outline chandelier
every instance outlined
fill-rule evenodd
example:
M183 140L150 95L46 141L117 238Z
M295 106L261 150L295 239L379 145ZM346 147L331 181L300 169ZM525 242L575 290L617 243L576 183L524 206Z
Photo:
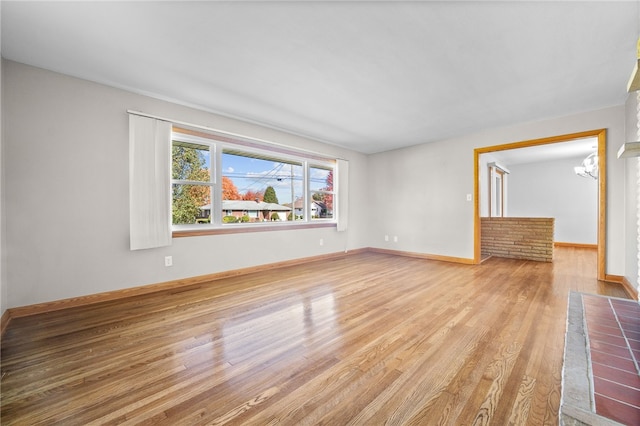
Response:
M574 167L574 171L578 176L585 177L590 177L594 179L598 179L598 156L596 152L594 152L586 157L582 162L580 166Z

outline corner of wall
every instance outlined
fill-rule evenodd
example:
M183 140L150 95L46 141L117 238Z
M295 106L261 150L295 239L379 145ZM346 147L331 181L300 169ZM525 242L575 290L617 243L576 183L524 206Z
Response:
M5 64L0 52L0 315L4 317L4 315L7 311L7 287L6 270L5 229L6 221L5 216L4 187L5 183L4 174L4 128L3 123L4 119L4 115L2 111L3 98L2 93L2 87L3 83L2 78L2 70Z
M635 287L637 292L640 296L640 156L636 160L636 213L637 217L636 242L637 240L636 252L635 252L637 260L635 279L636 277Z

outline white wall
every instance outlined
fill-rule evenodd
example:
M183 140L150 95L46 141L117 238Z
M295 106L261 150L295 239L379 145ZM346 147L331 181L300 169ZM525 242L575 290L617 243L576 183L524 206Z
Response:
M625 248L625 268L624 275L631 284L640 292L640 279L639 275L640 253L640 157L636 158L619 159L618 162L624 163L626 168L625 179L625 194L626 198L625 221L625 233L627 237Z
M456 141L443 141L372 155L369 162L371 194L371 234L370 245L374 247L419 253L468 258L473 258L473 203L466 200L466 194L473 194L473 150L466 141L460 140L461 145ZM389 242L384 241L384 235L390 235ZM394 242L393 236L398 236L398 242Z
M607 233L606 274L623 275L625 268L625 232L624 165L616 159L616 152L624 138L624 105L569 116L493 129L443 141L372 155L369 163L371 192L371 234L370 245L374 247L473 259L473 203L465 201L467 194L473 193L474 149L484 147L606 128L608 141L607 152ZM383 241L384 234L399 235L398 243Z
M625 248L625 271L624 275L633 286L640 290L640 279L638 275L640 267L640 158L625 158L617 160L625 166L625 233L627 237ZM624 142L640 141L640 91L635 91L628 94L625 105L625 137Z
M509 217L555 217L555 232L554 241L585 244L597 244L598 210L598 181L590 178L579 177L574 172L573 167L581 164L583 158L577 157L573 159L556 160L540 163L510 165L508 207Z
M4 185L5 181L4 176L4 127L2 123L4 119L2 114L3 94L2 88L3 84L2 73L2 68L0 65L0 316L4 314L7 308L7 289L6 268L5 231L6 226L5 218ZM1 8L1 1L0 3L0 10Z
M479 156L478 164L479 196L479 209L481 217L489 217L489 201L490 197L489 174L489 169L488 164L492 162L500 162L490 153L485 153Z
M149 284L269 263L342 251L366 246L366 223L360 219L367 216L367 159L364 155L255 125L8 61L3 61L4 99L5 197L7 276L8 295L5 307L14 307ZM128 108L258 138L350 160L349 231L339 233L333 228L326 228L194 237L174 239L171 247L133 252L129 250L128 175ZM164 255L172 255L174 267L164 267ZM318 245L321 237L325 245Z

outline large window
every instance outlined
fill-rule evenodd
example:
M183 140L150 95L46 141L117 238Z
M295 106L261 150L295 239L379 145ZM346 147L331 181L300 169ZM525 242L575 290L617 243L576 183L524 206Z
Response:
M232 140L228 138L173 130L172 138L172 221L174 230L251 228L269 225L287 226L326 222L330 224L335 222L334 203L336 196L333 181L335 161L311 156L285 149Z

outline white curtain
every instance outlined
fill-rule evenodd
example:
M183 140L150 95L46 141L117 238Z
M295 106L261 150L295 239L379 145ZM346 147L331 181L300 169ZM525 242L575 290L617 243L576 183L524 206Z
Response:
M348 224L348 198L349 200L348 192L349 162L346 160L338 159L336 164L338 200L337 201L337 231L346 231Z
M171 216L170 186L171 158L170 154L171 138L171 123L146 117L130 114L129 118L130 134L129 142L130 232L130 249L135 250L159 247L171 245Z

